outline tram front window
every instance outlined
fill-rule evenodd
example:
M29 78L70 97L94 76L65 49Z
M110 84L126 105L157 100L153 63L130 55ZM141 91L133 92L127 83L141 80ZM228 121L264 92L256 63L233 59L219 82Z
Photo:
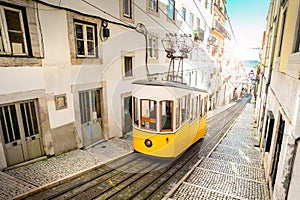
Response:
M173 101L161 101L160 104L161 111L160 109L161 117L161 132L167 131L171 131L173 130L172 126L173 124L172 120L173 110Z
M146 129L152 130L156 131L156 108L157 102L152 100L148 100L142 99L141 102L141 128Z

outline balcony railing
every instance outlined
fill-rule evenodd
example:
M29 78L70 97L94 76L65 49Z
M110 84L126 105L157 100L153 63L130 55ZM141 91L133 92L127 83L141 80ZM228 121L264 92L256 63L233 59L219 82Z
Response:
M194 39L195 41L199 41L203 42L204 40L204 30L200 29L196 29L195 31L194 29Z
M225 37L227 38L229 34L228 33L227 31L219 21L215 20L214 19L213 29L214 29L224 36Z

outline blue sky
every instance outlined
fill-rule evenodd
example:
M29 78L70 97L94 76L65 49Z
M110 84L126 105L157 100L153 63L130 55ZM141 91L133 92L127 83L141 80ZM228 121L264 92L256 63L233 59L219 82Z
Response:
M263 32L266 27L266 19L268 11L270 0L227 0L227 9L228 13L233 29L235 36L236 36L238 48L237 49L237 57L243 60L248 60L258 59L258 51L250 48L261 47Z

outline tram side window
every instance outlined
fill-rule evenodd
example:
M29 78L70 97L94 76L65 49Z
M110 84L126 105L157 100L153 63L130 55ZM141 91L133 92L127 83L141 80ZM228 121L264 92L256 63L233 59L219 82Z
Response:
M197 119L198 113L198 97L195 97L193 103L194 106L192 111L193 113L193 120Z
M173 101L162 101L161 100L160 105L161 111L160 109L161 117L161 131L170 131L174 130L172 128L173 124L172 120L173 110Z
M138 126L139 124L139 109L138 102L138 98L134 97L133 97L134 109L134 113L133 111L134 115L134 124Z
M152 100L146 100L142 99L140 102L141 106L141 126L142 128L156 131L156 110L157 102Z
M181 123L185 122L187 118L187 110L188 112L187 107L187 100L186 96L182 96L184 97L181 97Z
M199 104L199 115L201 119L203 115L203 110L202 112L203 108L203 99L200 99Z
M176 129L180 127L180 99L177 99L176 102L176 108L175 106L176 114Z
M205 97L204 100L204 114L203 112L204 116L207 112L207 102L208 104L207 100L208 102L208 97Z

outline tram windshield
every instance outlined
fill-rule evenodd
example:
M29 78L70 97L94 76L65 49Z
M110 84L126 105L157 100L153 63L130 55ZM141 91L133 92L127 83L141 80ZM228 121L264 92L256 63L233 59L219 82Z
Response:
M161 123L161 132L170 131L172 131L173 130L172 125L173 127L173 123L172 116L174 111L173 106L173 101L161 101L160 104L161 111L160 109L161 117L160 115Z

